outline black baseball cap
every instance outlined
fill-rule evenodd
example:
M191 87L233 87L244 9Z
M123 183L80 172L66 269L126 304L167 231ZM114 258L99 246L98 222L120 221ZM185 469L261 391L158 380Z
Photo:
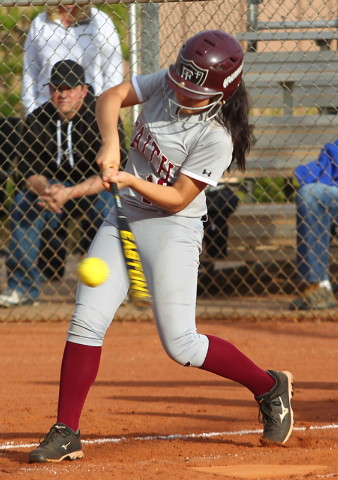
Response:
M85 85L85 73L83 67L74 61L70 60L63 60L58 62L52 67L51 76L48 84L55 86L67 86L72 88L79 85Z

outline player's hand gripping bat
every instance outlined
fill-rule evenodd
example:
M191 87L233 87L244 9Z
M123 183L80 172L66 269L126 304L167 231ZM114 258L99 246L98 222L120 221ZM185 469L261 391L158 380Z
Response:
M111 187L115 199L117 211L117 219L122 249L129 277L130 281L129 295L131 303L139 310L144 310L150 306L151 296L149 292L146 280L134 236L130 228L126 217L124 213L117 185L112 182Z

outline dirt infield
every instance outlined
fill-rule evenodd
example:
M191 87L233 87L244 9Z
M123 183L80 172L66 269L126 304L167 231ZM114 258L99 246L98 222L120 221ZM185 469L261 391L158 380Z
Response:
M245 388L204 371L179 367L163 353L153 322L118 322L112 325L106 337L99 374L87 400L81 422L81 429L85 456L83 460L58 464L27 464L28 453L55 421L60 365L68 323L46 323L0 324L1 405L0 414L0 478L36 480L53 478L102 480L109 479L207 480L220 478L239 479L317 479L338 477L338 361L337 356L338 322L284 322L210 321L199 323L199 332L223 337L232 342L265 369L290 369L295 377L295 395L293 403L295 414L295 431L285 447L260 444L260 425L257 421L258 409L250 393Z

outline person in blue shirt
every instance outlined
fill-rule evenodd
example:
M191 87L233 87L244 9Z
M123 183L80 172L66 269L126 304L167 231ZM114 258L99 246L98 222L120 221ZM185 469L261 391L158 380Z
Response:
M336 308L338 304L334 296L330 280L330 248L332 225L338 222L338 138L335 142L326 144L319 155L318 159L306 165L299 166L294 173L300 184L296 197L297 215L297 264L299 280L308 285L301 297L290 303L290 310L308 310L313 309Z

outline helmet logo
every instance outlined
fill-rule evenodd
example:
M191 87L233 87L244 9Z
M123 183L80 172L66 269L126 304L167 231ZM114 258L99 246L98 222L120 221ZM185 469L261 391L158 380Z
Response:
M197 85L202 86L206 79L208 74L208 70L197 66L192 60L187 60L182 57L180 57L177 63L176 67L179 74L182 78L191 82Z
M239 76L243 69L243 62L242 62L239 68L236 70L230 75L224 79L223 83L223 87L226 88L231 83Z

